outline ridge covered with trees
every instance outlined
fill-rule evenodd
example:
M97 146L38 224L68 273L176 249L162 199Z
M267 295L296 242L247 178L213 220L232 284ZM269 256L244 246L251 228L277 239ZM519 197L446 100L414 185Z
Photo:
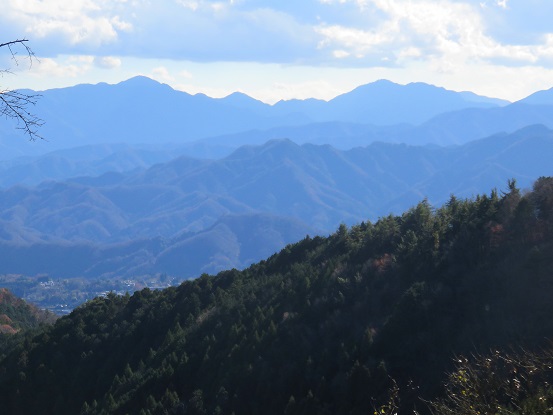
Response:
M22 330L35 328L44 323L52 322L56 319L54 315L39 309L33 305L26 302L15 296L8 290L4 288L0 288L0 334L14 334Z
M0 413L30 414L365 414L397 407L403 411L429 412L429 399L442 414L454 407L443 384L446 372L475 374L467 369L479 366L454 367L452 357L518 347L539 351L553 335L553 273L553 178L543 177L536 181L531 192L521 192L512 180L504 191L469 199L451 198L443 207L435 209L425 200L401 215L383 217L374 223L366 222L350 227L343 225L329 237L309 237L242 271L231 270L193 280L161 291L142 290L131 296L110 295L90 301L51 326L21 337L19 344L0 363ZM517 410L507 398L504 412ZM456 387L451 377L447 384Z
M13 337L19 333L32 330L39 329L41 325L53 323L57 318L54 314L39 309L35 306L26 302L12 294L10 291L4 288L0 288L0 360L3 356L3 352L7 351L9 346L17 342Z

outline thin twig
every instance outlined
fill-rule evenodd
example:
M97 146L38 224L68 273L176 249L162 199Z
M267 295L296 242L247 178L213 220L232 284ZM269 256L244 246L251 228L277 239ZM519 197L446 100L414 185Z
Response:
M0 114L8 118L16 119L18 124L17 128L22 130L29 136L30 140L43 139L38 133L38 128L44 124L43 120L38 117L34 114L28 111L29 106L35 106L40 95L38 94L26 94L13 90L6 89L0 92ZM29 39L18 39L0 44L0 48L7 47L15 64L20 65L17 56L17 51L13 49L17 44L24 47L31 66L34 58L36 59L33 51L26 43ZM3 69L0 73L11 73L10 69Z

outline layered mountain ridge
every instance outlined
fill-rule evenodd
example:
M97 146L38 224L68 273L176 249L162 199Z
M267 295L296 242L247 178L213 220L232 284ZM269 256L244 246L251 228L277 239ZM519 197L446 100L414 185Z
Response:
M283 101L271 106L241 94L232 94L226 98L214 99L201 94L192 95L176 90L145 77L136 77L115 85L104 84L84 85L43 91L34 111L41 118L47 121L39 133L46 139L36 143L22 143L17 130L8 122L0 126L0 146L3 160L21 155L42 154L56 150L93 144L117 143L138 144L187 143L204 138L279 127L290 127L322 122L342 122L373 125L420 124L441 113L469 108L488 108L506 104L502 101L465 93L459 93L420 83L402 86L388 81L380 81L359 87L349 93L343 94L327 102L319 100L299 100Z
M458 147L427 147L380 143L343 152L327 145L297 144L289 140L273 140L262 146L244 146L221 160L202 160L182 157L131 173L106 175L95 178L76 178L61 182L47 182L35 187L16 186L0 191L0 220L3 224L0 236L8 259L2 265L1 273L28 273L41 272L26 257L40 257L37 252L49 252L47 256L56 256L60 265L65 254L75 259L76 268L40 265L46 273L90 275L114 272L124 274L158 272L182 272L181 276L190 277L227 268L242 267L307 234L324 234L333 231L341 223L352 224L405 210L424 197L436 207L445 203L452 192L462 197L471 197L486 188L505 188L508 179L516 179L521 187L527 187L538 177L550 174L553 155L553 132L543 126L531 126L512 134L499 134ZM256 235L254 244L247 248L248 234ZM240 231L232 227L241 221ZM203 265L193 259L202 257Z

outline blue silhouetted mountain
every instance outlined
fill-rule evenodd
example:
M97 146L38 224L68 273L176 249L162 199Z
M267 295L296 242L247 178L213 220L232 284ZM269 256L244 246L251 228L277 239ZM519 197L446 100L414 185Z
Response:
M360 146L366 146L375 142L402 143L413 145L431 144L445 146L464 144L476 140L498 133L512 133L527 126L540 124L553 129L553 105L530 105L523 100L512 104L485 108L468 108L439 114L420 125L400 124L384 126L351 122L335 121L318 122L304 125L276 127L265 130L254 130L204 139L181 149L185 153L198 155L207 154L220 154L244 144L261 144L270 139L288 138L297 143L329 144L339 149L345 150Z
M127 144L98 144L55 151L44 155L33 157L21 157L6 161L0 162L0 187L7 187L18 184L27 185L35 185L43 181L62 180L74 177L85 176L94 177L109 173L126 173L149 167L157 163L169 161L178 153L174 146L169 145L152 148L141 146L131 146Z
M401 85L385 80L381 80L376 82L361 86L350 92L340 95L326 103L322 101L280 101L275 107L304 113L316 121L342 121L360 123L368 123L378 125L389 125L405 123L420 124L438 114L470 107L487 108L507 103L470 94L455 92L423 83L412 83L405 85Z
M178 269L177 258L190 258L186 276L232 266L243 266L251 259L259 259L278 246L265 243L268 238L277 244L290 242L300 234L332 232L341 223L351 224L402 211L426 197L431 204L438 206L446 202L453 191L459 197L471 197L490 188L504 189L509 179L515 178L522 189L538 177L550 174L553 155L553 131L538 125L525 128L512 134L499 134L460 146L445 147L382 143L341 151L327 145L297 144L289 140L273 140L261 146L244 146L221 160L204 160L182 157L130 173L108 173L96 178L77 178L62 182L46 182L34 187L16 186L0 191L0 240L4 242L3 252L13 252L10 261L0 263L0 273L25 273L32 267L50 272L62 272L60 266L48 263L48 259L69 255L68 265L76 258L86 258L64 268L75 275L95 276L115 271L122 275ZM116 258L119 265L109 271ZM247 234L258 235L250 241ZM126 252L116 254L123 246Z
M229 101L213 99L201 94L193 95L174 90L168 86L144 77L136 77L116 85L110 85L103 83L95 85L78 85L74 87L43 91L34 111L47 122L40 130L41 135L47 139L48 143L40 146L52 150L89 144L122 142L131 143L185 142L204 137L256 128L268 128L276 125L302 123L308 121L303 117L286 116L280 117L264 116L244 108L242 105L234 106L232 96ZM9 138L13 140L17 135L15 130ZM6 126L2 131L9 131Z
M553 105L530 105L521 101L502 107L483 109L476 109L472 108L441 114L423 124L409 131L388 136L388 141L403 142L414 144L423 144L430 143L442 145L462 144L500 132L511 133L529 125L540 124L553 129Z
M2 264L3 269L17 270L25 275L47 274L67 278L78 276L93 278L100 276L140 275L161 272L184 278L193 278L204 272L215 272L232 268L243 268L273 254L288 244L301 239L309 234L313 235L316 230L295 219L263 214L225 215L208 228L197 232L184 232L172 238L143 238L123 243L99 245L85 242L59 243L45 241L28 244L0 243L5 260ZM33 261L23 259L28 255L32 255Z
M261 115L270 117L275 115L272 111L272 109L270 105L262 102L251 97L243 93L239 92L235 92L225 97L217 99L216 100L232 107L245 110Z
M14 157L42 154L64 148L103 143L150 144L176 143L183 144L204 138L256 130L265 130L277 127L290 127L317 122L333 122L371 124L379 126L397 124L420 124L443 112L469 108L483 108L496 107L507 102L466 93L458 93L422 83L400 85L387 81L380 81L359 87L328 102L314 99L283 101L270 106L241 93L235 93L220 99L214 99L202 94L191 95L144 77L136 77L115 85L106 84L84 85L43 91L33 112L47 122L38 132L47 140L29 143L12 122L0 123L0 146L3 161Z
M553 88L550 89L536 92L525 98L517 102L519 103L533 105L553 105Z

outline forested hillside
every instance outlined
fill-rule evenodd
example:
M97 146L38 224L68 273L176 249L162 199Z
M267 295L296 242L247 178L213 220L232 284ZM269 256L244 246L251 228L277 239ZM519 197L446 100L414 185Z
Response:
M29 304L13 295L10 291L4 288L0 288L0 357L3 357L3 352L7 349L8 345L16 341L12 337L19 332L38 328L42 324L47 324L52 323L56 320L56 316L48 312L39 309L33 305Z
M53 321L54 317L40 310L16 297L6 289L0 287L0 334L13 334L22 329L27 329L36 327L44 322Z
M452 357L522 346L531 351L545 345L553 335L553 177L537 179L531 192L523 195L512 180L503 189L468 200L452 197L442 208L434 209L425 200L401 215L383 217L374 223L364 222L349 228L343 225L330 237L309 237L242 271L232 270L201 278L161 291L142 290L131 296L98 298L87 303L40 334L26 337L0 364L0 414L365 414L389 400L389 391L397 382L400 410L427 412L426 400L442 397L445 372L453 368Z

